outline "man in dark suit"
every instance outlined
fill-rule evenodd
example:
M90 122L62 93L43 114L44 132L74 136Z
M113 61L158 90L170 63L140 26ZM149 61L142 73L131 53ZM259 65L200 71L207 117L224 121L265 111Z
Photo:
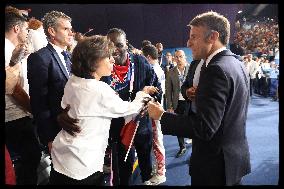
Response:
M188 116L176 115L172 113L165 112L161 106L157 103L150 102L148 105L148 110L150 117L161 121L162 132L165 134L177 135L192 138L192 153L190 161L190 172L192 185L235 185L240 184L242 177L251 171L249 150L246 135L246 122L249 97L249 79L242 62L239 61L233 53L225 48L229 40L230 23L224 16L211 11L197 16L188 24L191 28L188 46L192 49L193 59L204 59L205 61L201 69L199 83L195 93L196 110L196 114Z
M65 51L68 45L71 45L73 36L72 33L71 18L63 13L56 11L51 11L44 16L43 23L44 30L49 42L47 46L31 54L28 58L28 71L29 91L31 102L32 112L38 127L38 132L41 142L50 149L53 140L61 128L58 125L56 119L57 115L61 112L61 99L63 95L65 85L69 77L70 71L70 56L67 54L62 54L63 50L66 53Z

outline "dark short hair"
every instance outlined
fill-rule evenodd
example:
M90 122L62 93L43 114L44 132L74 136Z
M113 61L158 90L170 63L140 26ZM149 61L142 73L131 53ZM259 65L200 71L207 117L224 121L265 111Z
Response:
M227 44L228 46L230 35L230 24L227 18L226 18L222 15L216 12L211 11L198 15L194 18L190 22L188 26L201 26L206 27L209 31L212 30L217 31L219 34L219 38L221 43L226 46Z
M158 52L157 48L153 45L147 45L143 47L142 50L142 51L145 57L146 56L147 58L148 54L152 59L158 59Z
M18 25L22 27L25 22L28 22L27 18L15 12L11 12L13 11L9 12L5 12L5 32L7 32L11 30L14 26Z
M147 45L151 45L152 44L151 41L147 40L143 40L141 44L141 46L142 48L146 46Z
M113 34L113 33L117 34L124 35L126 39L126 34L122 29L118 28L113 28L111 29L107 32L107 35Z
M71 72L78 77L85 78L87 79L94 78L91 74L96 71L98 64L96 63L102 59L108 57L110 57L114 50L114 44L105 36L97 35L93 35L95 36L86 37L82 40L78 42L78 43L74 49L72 55L72 61Z

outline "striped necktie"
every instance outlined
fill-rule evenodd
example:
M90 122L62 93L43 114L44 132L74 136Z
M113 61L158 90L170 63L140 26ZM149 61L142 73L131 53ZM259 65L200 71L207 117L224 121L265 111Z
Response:
M69 55L67 51L62 51L61 53L64 57L64 58L66 65L69 76L71 73L71 64L72 64L69 58Z

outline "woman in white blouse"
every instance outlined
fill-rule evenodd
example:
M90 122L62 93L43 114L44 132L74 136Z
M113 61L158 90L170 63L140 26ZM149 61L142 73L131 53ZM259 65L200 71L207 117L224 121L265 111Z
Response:
M52 144L51 155L53 165L50 175L50 184L85 184L100 185L102 176L105 152L108 142L111 119L124 116L135 116L142 109L144 97L150 97L147 93L152 92L157 89L148 85L142 91L138 92L135 99L131 102L123 101L109 85L99 80L103 76L110 76L114 62L111 51L116 47L104 36L93 36L86 38L77 45L74 50L72 56L72 75L69 79L65 87L61 105L64 110L69 103L71 106L68 115L79 120L78 124L82 131L75 136L69 135L66 131L62 130L56 136Z

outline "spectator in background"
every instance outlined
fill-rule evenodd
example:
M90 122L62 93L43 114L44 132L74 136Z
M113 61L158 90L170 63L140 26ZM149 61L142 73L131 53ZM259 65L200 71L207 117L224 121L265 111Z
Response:
M161 65L161 66L165 73L166 76L167 74L168 73L170 69L172 69L175 65L173 61L173 57L171 53L170 52L166 52L165 55L165 63Z
M166 181L165 171L166 173L165 164L165 149L163 143L163 135L161 131L161 126L159 121L156 121L156 127L153 128L153 150L155 158L155 170L153 176L149 181L151 182L150 185L158 185ZM155 46L153 45L145 45L142 50L143 54L152 66L157 76L159 81L161 84L162 91L159 92L163 94L163 96L161 100L163 103L164 98L165 88L165 76L164 72L160 66L158 62L158 52Z
M143 48L144 47L148 45L152 45L151 41L147 40L143 40L141 44L141 51Z
M248 64L249 68L248 67L249 72L250 82L250 96L252 96L255 88L256 86L256 73L258 69L258 61L257 63L254 59L253 61L253 57L252 54L248 54L247 56L248 60Z
M185 99L184 98L181 93L181 87L183 83L186 79L187 73L188 73L189 65L186 61L186 57L184 51L182 50L177 50L175 53L175 57L177 61L177 66L170 70L167 76L166 83L166 93L167 103L166 107L168 112L175 113L181 115L183 115L185 112L187 104ZM177 136L178 141L179 145L179 150L176 155L176 159L177 158L181 156L186 152L186 148L184 140L184 137Z
M74 32L73 30L73 34L72 43L70 46L67 46L67 50L71 53L73 52L73 50L77 44L79 42L85 38L85 37L82 33L78 32Z
M21 164L17 170L16 169L17 184L28 184L37 185L37 168L40 162L41 154L37 137L35 130L35 126L30 116L31 115L30 100L28 95L23 87L24 83L23 72L26 70L23 70L21 62L30 53L26 43L28 32L28 20L20 14L17 9L9 8L7 13L5 9L5 62L6 80L5 103L5 142L12 159L16 156L20 156ZM15 164L16 167L19 164Z
M163 51L163 47L162 43L158 42L160 43L156 43L156 45L155 45L158 51L158 55L159 65L161 66L162 65L163 57L164 56L162 52Z
M42 48L46 46L48 43L45 33L44 34L43 23L41 21L34 18L31 18L29 21L29 27L30 31L29 32L31 36L30 35L31 44L32 42L34 52L37 51Z
M269 73L271 69L270 64L268 59L265 59L263 64L262 62L261 66L262 76L260 80L261 90L261 95L265 96L263 97L268 97L269 93Z
M277 66L273 60L271 63L271 69L269 73L269 84L270 82L269 96L273 98L274 101L278 100L277 99L277 93L278 85L279 71L277 67Z

